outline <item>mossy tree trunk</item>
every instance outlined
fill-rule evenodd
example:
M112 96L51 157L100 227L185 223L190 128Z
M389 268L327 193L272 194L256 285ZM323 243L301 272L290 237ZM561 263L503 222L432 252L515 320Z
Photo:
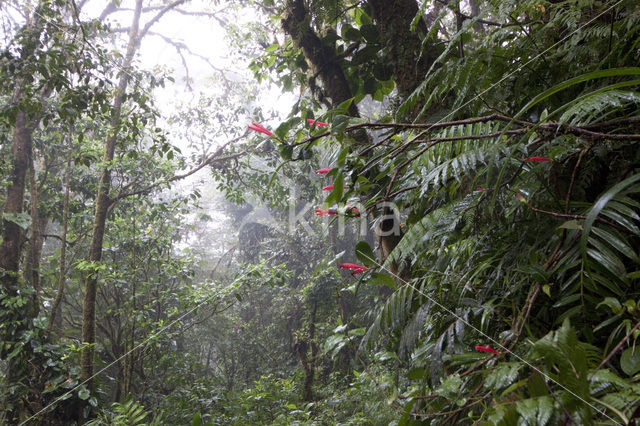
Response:
M123 100L130 78L128 70L131 66L135 54L140 41L139 36L140 19L142 8L142 0L137 0L132 23L129 33L129 39L126 52L122 66L118 85L114 98L112 109L108 136L105 143L105 151L103 159L103 166L96 200L92 236L88 255L88 259L96 268L101 259L106 219L111 201L109 194L111 187L111 172L116 143L118 138ZM86 276L83 303L82 339L84 345L81 356L81 372L82 380L88 380L90 385L93 374L94 348L96 336L96 322L95 311L98 275L95 269Z

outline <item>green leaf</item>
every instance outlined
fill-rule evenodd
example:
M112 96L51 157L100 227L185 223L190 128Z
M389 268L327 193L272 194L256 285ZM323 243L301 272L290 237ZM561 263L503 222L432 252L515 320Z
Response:
M630 347L625 350L622 355L620 361L621 368L628 376L632 376L639 372L640 372L640 349L634 347Z
M331 130L333 134L342 133L343 133L346 128L349 124L350 117L341 114L334 117L331 123Z
M495 370L488 375L485 380L485 387L488 389L499 389L510 385L517 379L519 371L523 365L518 362L503 362L498 365Z
M291 145L285 144L281 144L279 148L281 155L282 158L286 161L288 161L292 159L293 151L293 146Z
M355 99L351 98L346 100L339 104L335 111L339 114L347 114L354 100Z
M563 223L562 225L558 226L559 229L580 230L582 230L582 226L578 221L574 219L575 220L570 220Z
M4 213L3 216L4 220L11 222L17 225L23 229L23 230L27 230L32 223L32 219L30 215L26 213Z
M425 369L421 367L420 367L410 370L407 374L407 378L410 380L422 380L425 374Z
M334 188L329 195L325 200L324 204L328 206L339 203L342 199L343 192L344 186L344 180L342 174L338 174L334 182Z
M193 417L192 422L192 426L202 426L202 423L201 416L200 412L196 412Z
M536 96L530 101L515 115L514 119L517 119L533 106L545 99L560 91L580 83L595 79L602 78L619 76L640 75L640 68L636 67L626 67L624 68L616 68L591 72L572 78L554 86L540 94Z
M396 286L395 281L392 277L384 273L375 272L371 274L370 279L367 279L366 284L375 285L386 285L396 291Z
M622 312L623 309L621 304L618 300L618 299L611 297L606 297L603 301L599 303L596 307L597 308L602 305L606 305L607 306L611 309L614 314L618 314Z
M588 239L594 222L602 210L604 209L608 202L620 192L626 189L640 180L640 174L636 174L615 185L604 193L594 204L588 214L583 226L584 228L581 238L580 244L583 256L586 256Z
M346 158L349 153L350 149L349 146L347 146L340 150L337 158L337 162L338 166L344 166Z
M85 387L81 387L79 391L78 392L78 397L82 400L87 400L90 396L90 391Z
M366 333L366 329L363 327L354 329L348 331L348 335L353 337L354 336L362 336Z
M348 24L344 24L341 30L342 39L350 41L355 41L360 40L361 36L361 34L359 30L355 28Z
M368 43L376 43L378 40L378 34L376 28L373 24L365 24L360 27L360 32Z
M378 265L375 259L376 259L375 255L372 249L369 244L365 241L361 241L356 244L355 251L358 258L365 266L370 267L377 267Z

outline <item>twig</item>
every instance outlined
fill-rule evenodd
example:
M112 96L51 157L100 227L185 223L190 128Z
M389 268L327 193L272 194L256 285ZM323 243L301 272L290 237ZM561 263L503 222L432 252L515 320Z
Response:
M565 199L565 214L567 214L569 210L570 199L575 181L578 169L581 163L583 156L589 151L590 147L586 149L582 150L574 167L570 183Z
M597 371L610 360L610 359L623 345L629 338L640 326L640 320L616 346L589 376L589 381Z

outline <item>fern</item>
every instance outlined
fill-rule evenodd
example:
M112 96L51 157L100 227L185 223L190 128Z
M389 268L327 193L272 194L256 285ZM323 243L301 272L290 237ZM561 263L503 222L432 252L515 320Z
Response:
M397 262L404 258L416 257L416 251L421 249L422 243L432 244L437 241L440 236L452 231L463 217L464 210L469 207L474 198L473 196L469 196L455 204L445 206L429 213L418 222L411 227L387 258L383 267L388 268L393 262Z
M584 125L603 120L628 106L640 104L640 93L631 91L616 90L614 89L588 96L569 108L562 115L559 120L562 123L567 123L573 125Z

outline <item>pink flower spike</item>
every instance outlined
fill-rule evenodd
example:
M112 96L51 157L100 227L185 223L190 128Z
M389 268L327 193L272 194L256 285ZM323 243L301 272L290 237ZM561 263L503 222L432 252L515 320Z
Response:
M365 267L360 265L349 263L342 263L337 266L340 268L350 270L352 271L352 274L357 274L365 272L368 269Z
M326 186L321 189L324 191L332 191L334 189L334 185L332 184L327 186ZM349 189L349 187L345 186L344 185L344 189Z
M524 162L542 162L551 161L551 159L546 157L538 157L532 156L534 157L527 157L522 160Z
M330 168L323 168L315 171L316 174L325 174L329 173L332 169Z
M478 351L494 354L500 354L500 352L492 348L488 345L486 346L475 346L475 350Z
M329 210L315 209L315 214L319 216L327 216L336 215L337 213L337 211L333 210Z
M270 131L258 123L253 122L251 125L248 125L248 128L255 131L265 134L271 137L275 135Z
M310 126L322 127L326 127L330 125L313 119L307 119L307 123L308 122Z

